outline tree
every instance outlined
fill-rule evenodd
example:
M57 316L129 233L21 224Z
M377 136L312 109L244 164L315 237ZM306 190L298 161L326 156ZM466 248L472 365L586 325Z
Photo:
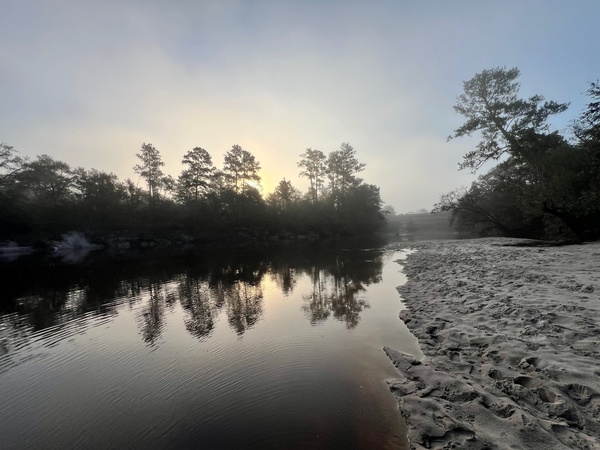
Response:
M381 211L382 207L382 202L379 187L371 184L362 183L347 192L344 198L344 208L339 213L339 217L351 232L370 232L382 226L384 222L384 217Z
M354 175L364 170L365 164L359 162L355 156L355 151L351 145L347 143L342 143L339 150L330 153L327 160L327 173L330 183L330 194L335 205L340 206L340 201L351 188L359 186L362 180Z
M177 184L177 196L179 200L185 203L192 201L197 202L208 193L216 169L213 164L210 154L204 149L199 147L195 147L184 155L182 162L187 168L183 170L178 179Z
M297 164L302 170L300 176L308 178L309 182L309 187L308 196L312 203L315 204L319 201L321 195L324 188L325 177L326 173L326 163L327 157L320 151L307 148L306 152L300 155L303 159Z
M12 146L4 143L0 143L0 230L5 231L25 231L29 229L31 220L23 210L19 201L22 188L18 182L19 175L23 169L24 160L20 158Z
M467 153L460 165L460 169L469 168L474 172L490 159L497 160L506 153L515 157L527 159L527 155L523 150L523 141L527 139L528 135L545 133L548 129L547 120L549 116L565 111L569 103L559 103L552 101L544 101L544 97L536 94L528 99L520 99L518 95L520 86L516 80L521 72L516 68L508 69L501 67L483 71L464 83L464 93L458 97L454 110L466 118L466 122L447 139L468 136L475 132L481 132L481 139L475 150Z
M110 215L114 215L124 204L127 195L126 186L118 181L117 176L112 173L108 173L92 169L88 171L82 168L79 168L74 171L74 185L79 199L80 207L84 209L90 219L105 221Z
M484 235L501 235L517 237L542 238L544 233L543 226L543 213L533 191L528 187L527 178L522 172L526 168L517 166L508 161L498 165L472 183L470 189L460 188L442 196L441 200L434 207L433 213L447 211L451 212L451 221L462 231L469 231Z
M586 94L591 98L591 102L587 104L586 108L575 123L573 127L574 133L580 141L585 142L595 141L596 143L600 142L600 81L591 82Z
M7 186L12 181L13 181L16 175L21 170L24 160L20 157L19 157L13 147L4 143L0 143L0 188Z
M261 197L259 190L260 186L260 164L251 153L243 149L238 145L233 145L231 150L225 154L223 169L222 171L226 189L220 196L221 200L225 200L226 207L224 209L225 213L228 210L234 214L235 218L239 225L243 215L247 222L257 221L264 206L264 202Z
M153 208L155 201L159 194L160 186L163 180L164 175L161 169L164 165L159 152L153 145L144 143L141 148L141 152L135 155L141 160L141 164L134 165L134 171L138 174L145 180L148 187L149 203L150 210Z
M545 100L539 94L523 100L519 98L518 69L497 68L483 71L464 83L464 93L459 96L455 111L466 117L467 121L452 134L449 139L470 135L477 131L481 133L481 140L474 150L465 154L460 168L470 168L474 173L487 161L505 156L504 162L493 176L510 174L510 187L522 199L527 198L528 207L519 212L527 218L531 207L537 211L533 216L548 215L555 217L547 221L555 223L557 218L576 236L581 239L596 233L596 219L600 216L596 201L586 202L586 198L599 198L594 183L594 161L598 162L595 151L582 152L588 141L584 142L577 148L557 132L549 132L548 118L567 109L568 104ZM592 102L575 127L582 137L598 117L598 102ZM464 207L474 195L473 189L482 186L480 179L478 184L458 197L460 201L452 203L456 207ZM500 196L497 192L485 191L476 196L478 205ZM600 94L595 84L589 89L592 96ZM496 221L503 223L507 217L495 214ZM496 212L503 210L496 207Z
M211 178L209 187L209 191L213 196L218 197L227 190L227 184L225 179L226 177L223 171L216 169Z
M126 194L125 199L128 209L133 212L138 212L142 206L143 200L143 190L136 185L132 180L128 178L124 183Z
M294 203L300 199L300 192L292 185L291 181L287 180L284 177L278 184L273 193L270 194L267 199L267 203L274 207L279 212L285 214L290 205Z
M157 198L161 198L161 197L165 199L170 197L176 190L176 180L170 175L163 175L160 179L160 181L158 185L158 189L156 190Z
M228 186L237 194L244 194L252 188L258 188L260 185L260 179L259 172L261 168L259 163L251 153L243 149L238 145L233 145L231 150L226 153L224 160L223 172Z
M29 193L30 200L41 203L46 206L51 207L66 203L71 197L71 187L74 180L72 171L70 167L67 163L56 160L47 155L39 155L35 160L27 162L23 165L23 169L19 175L19 183L25 192Z
M588 183L581 195L578 204L579 209L585 213L588 225L587 229L597 230L600 225L600 81L591 83L587 93L591 100L573 126L574 133L578 139L577 148L585 157L585 170L581 172L587 174L588 178ZM600 231L596 231L595 234L600 236Z

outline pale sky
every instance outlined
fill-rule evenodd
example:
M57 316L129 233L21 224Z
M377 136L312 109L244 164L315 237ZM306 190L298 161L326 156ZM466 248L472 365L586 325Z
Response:
M263 194L268 194L283 176L304 191L308 184L297 176L299 156L308 147L328 153L348 141L355 149L359 160L368 166L360 176L381 188L382 199L401 213L434 206L440 195L476 179L471 173L457 170L461 156L476 145L477 138L446 142L446 137L463 122L452 108L465 80L484 69L502 66L520 68L523 96L537 94L572 105L553 123L562 130L582 111L589 82L600 79L600 0L409 1L295 0L234 1L68 0L0 0L0 141L12 145L22 155L32 157L46 153L75 167L95 168L138 180L133 170L142 143L151 143L162 153L166 172L177 178L184 153L197 146L207 149L217 167L222 167L224 154L236 143L253 153L262 166Z

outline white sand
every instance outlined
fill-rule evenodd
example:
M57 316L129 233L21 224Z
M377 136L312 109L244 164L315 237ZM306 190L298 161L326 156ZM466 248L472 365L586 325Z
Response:
M397 396L401 413L408 425L411 448L498 449L600 449L600 244L542 248L503 246L520 241L505 239L429 242L415 245L418 251L410 255L404 265L409 282L399 289L407 307L400 316L416 336L426 357L422 363L389 348L384 349L399 370L400 377L389 382L391 391Z

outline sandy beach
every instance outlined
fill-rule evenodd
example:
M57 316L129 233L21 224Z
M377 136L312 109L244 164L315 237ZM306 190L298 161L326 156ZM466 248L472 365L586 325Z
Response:
M468 449L600 449L600 243L555 247L514 246L525 241L510 239L481 239L477 240L426 242L415 244L416 250L403 263L408 282L398 289L407 308L399 315L418 339L425 358L418 361L391 348L384 349L398 370L399 378L389 381L389 387L398 400L400 411L407 424L411 448Z

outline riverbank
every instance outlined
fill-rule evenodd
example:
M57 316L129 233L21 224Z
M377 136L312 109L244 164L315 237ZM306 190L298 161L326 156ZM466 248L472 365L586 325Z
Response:
M260 249L293 245L304 246L321 246L378 247L384 245L387 240L387 235L376 233L364 236L331 234L325 230L303 234L298 234L283 230L278 231L260 230L245 228L232 228L215 231L190 233L169 229L143 229L100 231L76 231L45 233L33 233L18 235L0 235L0 262L4 260L10 261L23 255L38 254L52 254L59 252L58 256L66 252L87 252L95 250L104 250L113 256L134 251L156 250L177 253L193 251L212 251Z
M513 246L523 242L512 238L417 243L414 251L403 264L409 281L398 289L407 307L400 316L418 339L425 358L421 363L390 348L384 349L399 371L399 379L389 380L389 387L398 400L401 413L407 423L411 448L510 449L600 449L600 243L557 247L533 247Z

